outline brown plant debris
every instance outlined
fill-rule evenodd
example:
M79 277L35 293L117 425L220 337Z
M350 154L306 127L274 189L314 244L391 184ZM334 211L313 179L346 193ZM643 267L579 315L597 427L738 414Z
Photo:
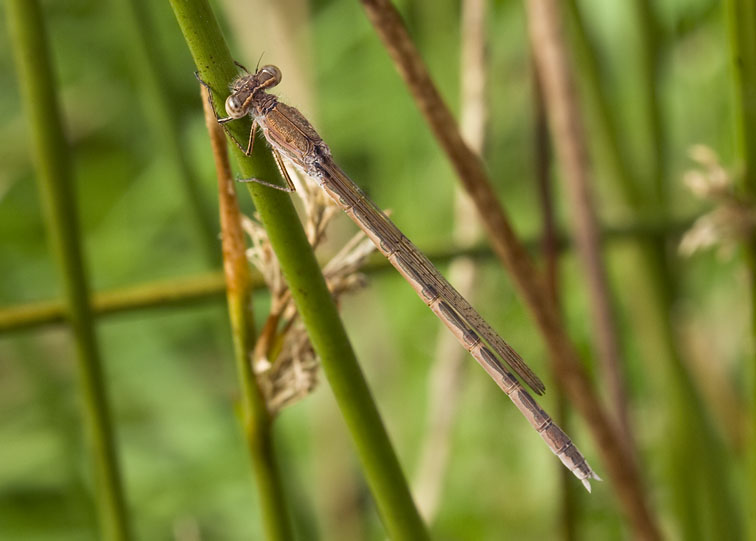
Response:
M243 217L242 225L251 240L251 246L247 251L247 257L261 274L270 291L271 297L270 311L256 344L252 359L253 369L269 410L273 415L311 393L317 385L319 364L303 323L299 316L264 228L258 218ZM359 272L367 257L376 248L361 231L324 265L323 272L330 291L337 303L343 294L357 290L365 285L365 276ZM321 245L326 237L326 230L334 217L340 214L338 207L316 186L302 181L293 170L290 174L302 204L306 236L315 250Z

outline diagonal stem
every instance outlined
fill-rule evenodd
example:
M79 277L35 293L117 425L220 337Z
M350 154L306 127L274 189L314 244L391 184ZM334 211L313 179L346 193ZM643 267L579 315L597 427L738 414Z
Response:
M428 383L427 432L424 438L415 486L419 506L425 519L432 522L437 515L448 465L455 420L465 382L466 353L452 334L442 329L437 338L433 366ZM460 73L462 133L477 154L483 154L487 111L485 92L486 82L486 65L485 0L463 0L461 7L461 37ZM480 236L480 226L475 219L468 219L474 212L473 205L466 193L459 186L455 189L454 234L455 244L470 247ZM479 274L476 264L471 257L460 257L450 264L447 271L448 279L463 297L472 300ZM560 467L570 478L572 473Z

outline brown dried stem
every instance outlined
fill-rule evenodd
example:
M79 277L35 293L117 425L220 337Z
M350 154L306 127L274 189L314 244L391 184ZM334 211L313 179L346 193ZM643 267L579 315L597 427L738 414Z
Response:
M516 236L491 186L481 160L463 141L453 117L438 93L416 48L409 37L399 14L389 0L362 0L362 4L434 134L451 161L461 181L473 200L491 240L494 250L510 272L526 304L530 309L545 340L555 369L569 397L588 424L621 504L638 538L659 539L659 532L645 500L636 466L627 454L617 433L597 397L575 349L561 324L558 314L549 298L540 276L523 246Z
M554 205L554 196L550 173L552 162L552 154L549 142L548 131L542 88L536 72L533 69L534 110L533 114L534 132L533 144L534 152L534 169L542 218L542 238L541 243L545 266L546 285L553 304L561 313L559 283L559 260L558 235ZM562 539L569 541L577 538L576 524L577 520L576 512L577 502L570 473L559 467L561 504L559 521ZM569 432L568 419L568 406L564 392L559 385L556 398L556 421L565 431ZM554 375L558 382L558 375Z
M264 397L253 372L251 355L254 348L254 322L251 310L252 284L246 253L246 247L231 169L228 158L226 136L216 120L215 114L208 101L208 93L204 85L201 89L207 128L209 133L217 172L224 271L226 279L226 293L237 368L242 393L242 421L251 460L255 471L266 538L272 540L284 540L292 538L282 480L274 451L272 420Z
M616 321L610 301L611 295L606 272L600 253L598 220L594 208L590 186L591 177L587 146L574 84L571 75L561 23L558 4L552 0L528 0L527 5L531 45L546 106L546 112L558 157L561 164L567 193L572 211L573 231L578 256L585 273L595 336L595 345L602 368L602 378L609 394L615 419L626 448L634 455L633 437L628 419L626 389L621 367L621 358L617 335Z

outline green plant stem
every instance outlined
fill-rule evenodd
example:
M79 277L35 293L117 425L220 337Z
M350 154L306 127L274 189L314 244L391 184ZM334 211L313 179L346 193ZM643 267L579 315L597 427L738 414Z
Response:
M97 316L101 316L143 309L171 307L209 299L220 299L225 290L225 280L222 272L215 272L184 278L177 278L169 280L163 280L94 293L91 297L91 309ZM66 308L62 301L48 300L27 303L0 309L0 333L21 330L64 322L66 318ZM257 277L254 282L254 288L263 288L263 280Z
M186 277L155 281L94 293L91 298L92 310L98 317L145 309L164 308L220 299L226 289L223 272L217 271ZM43 326L58 324L65 321L65 307L61 301L49 300L25 303L0 309L0 334ZM602 233L602 243L635 241L639 238L659 238L661 242L674 242L682 231L690 226L692 219L665 225L649 224L640 224L617 228L607 228ZM426 253L432 261L441 264L462 257L481 259L490 259L494 254L488 246L482 245L463 248L452 247ZM383 256L376 255L361 269L368 274L394 270ZM559 235L556 239L556 248L562 252L570 248L567 236ZM253 290L265 289L265 283L259 275L253 273L251 286ZM537 249L538 241L529 238L524 243L532 253Z
M394 539L426 539L428 534L411 497L407 483L346 334L311 248L307 240L289 196L285 193L250 182L248 188L268 235L301 316L354 442L368 482L389 536ZM206 0L187 1L171 0L172 7L201 76L216 92L216 104L222 103L227 94L227 84L238 74L215 18ZM243 176L281 181L274 161L264 144L256 144L252 158L248 158L234 147ZM230 129L240 141L246 141L250 122L233 122Z
M21 90L29 118L36 165L48 236L63 279L68 320L73 331L77 349L79 380L91 459L93 463L95 491L102 538L110 540L130 539L129 527L110 413L89 300L87 281L80 241L69 149L64 134L56 93L57 86L52 72L42 14L37 0L7 0L8 20Z
M666 258L666 242L660 238L637 238L637 249L641 264L638 270L642 277L638 283L649 284L647 305L653 308L651 317L658 323L668 388L670 422L680 437L669 439L682 445L669 445L670 483L677 519L686 540L707 536L703 524L706 519L711 519L710 534L737 539L740 519L729 484L723 443L713 426L710 416L680 353L671 317L675 301L676 282ZM599 62L575 1L569 0L568 8L573 24L573 36L580 60L578 64L588 103L594 114L596 139L603 142L604 159L627 205L633 210L636 219L643 219L649 207L659 211L664 205L664 188L656 183L652 197L637 188L641 185L632 169L614 117L599 72ZM662 147L665 136L652 121L652 145ZM660 169L664 163L664 156L658 153L653 177L662 180ZM651 17L651 12L640 7L642 22ZM699 443L694 449L687 444L693 437ZM700 473L694 479L689 476L693 469ZM647 89L647 94L655 99L655 91ZM654 84L653 78L648 75L646 84ZM699 483L694 490L690 487L692 482ZM650 113L652 117L661 115L658 111ZM650 49L657 41L643 46ZM653 107L651 97L648 104ZM649 37L650 30L644 33Z
M217 235L217 227L209 207L204 201L198 180L183 148L179 135L181 133L170 94L165 82L163 62L159 55L160 47L154 47L154 34L144 0L115 0L114 7L120 21L119 28L124 34L124 40L133 69L147 123L151 128L156 147L160 148L166 159L175 172L175 177L179 181L190 208L195 227L202 241L206 259L211 266L217 265L219 251Z
M202 96L206 123L210 137L217 172L224 269L228 309L238 375L242 392L243 426L253 466L255 470L265 532L268 540L282 541L293 538L287 511L283 485L276 459L272 426L272 417L268 410L265 399L253 370L255 334L251 300L253 289L249 264L246 255L246 246L227 149L226 137L207 101L207 91L203 88Z
M580 71L579 76L583 93L595 117L595 121L591 127L595 134L594 140L601 142L604 157L625 202L637 211L643 208L646 199L628 166L629 159L626 155L612 116L610 99L603 90L599 64L582 17L578 9L576 0L567 0L564 14L570 19L573 43L578 59L576 64Z
M227 297L237 370L242 390L242 404L243 426L250 456L255 473L266 539L270 541L281 541L293 539L282 481L274 449L274 442L272 430L272 420L252 369L252 358L251 353L254 347L250 307L251 293L249 287L228 286Z
M741 187L745 197L752 201L756 201L756 7L751 0L728 0L725 2L732 59L733 88L735 93L735 118L736 144L738 159L745 168ZM751 290L751 354L749 383L750 387L750 427L746 454L748 473L747 489L748 493L747 519L748 538L756 541L756 515L754 511L756 504L756 235L752 235L744 244L747 270L749 275Z
M661 83L661 67L663 58L662 36L651 0L638 0L632 4L637 13L638 26L641 36L640 56L642 68L642 88L645 94L649 127L647 149L653 161L652 174L652 189L654 201L657 205L658 211L664 215L668 213L667 152L667 136L660 103L659 90Z

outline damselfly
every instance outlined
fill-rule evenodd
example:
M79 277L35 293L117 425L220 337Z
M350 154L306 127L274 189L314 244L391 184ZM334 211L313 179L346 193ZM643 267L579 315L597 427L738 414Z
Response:
M226 117L217 120L222 125L250 114L253 122L246 148L227 130L230 137L247 155L251 154L258 125L269 144L288 186L283 187L258 179L245 179L286 191L294 191L294 186L286 171L283 160L287 160L316 182L372 240L383 254L415 290L422 299L502 389L568 469L591 491L589 479L599 479L569 437L553 421L509 370L502 365L502 360L537 394L543 394L545 386L523 360L455 289L420 251L335 163L327 146L312 126L298 110L281 102L266 91L281 82L281 71L275 66L267 65L252 73L246 71L231 84L231 93L225 103ZM212 90L208 88L212 106Z

